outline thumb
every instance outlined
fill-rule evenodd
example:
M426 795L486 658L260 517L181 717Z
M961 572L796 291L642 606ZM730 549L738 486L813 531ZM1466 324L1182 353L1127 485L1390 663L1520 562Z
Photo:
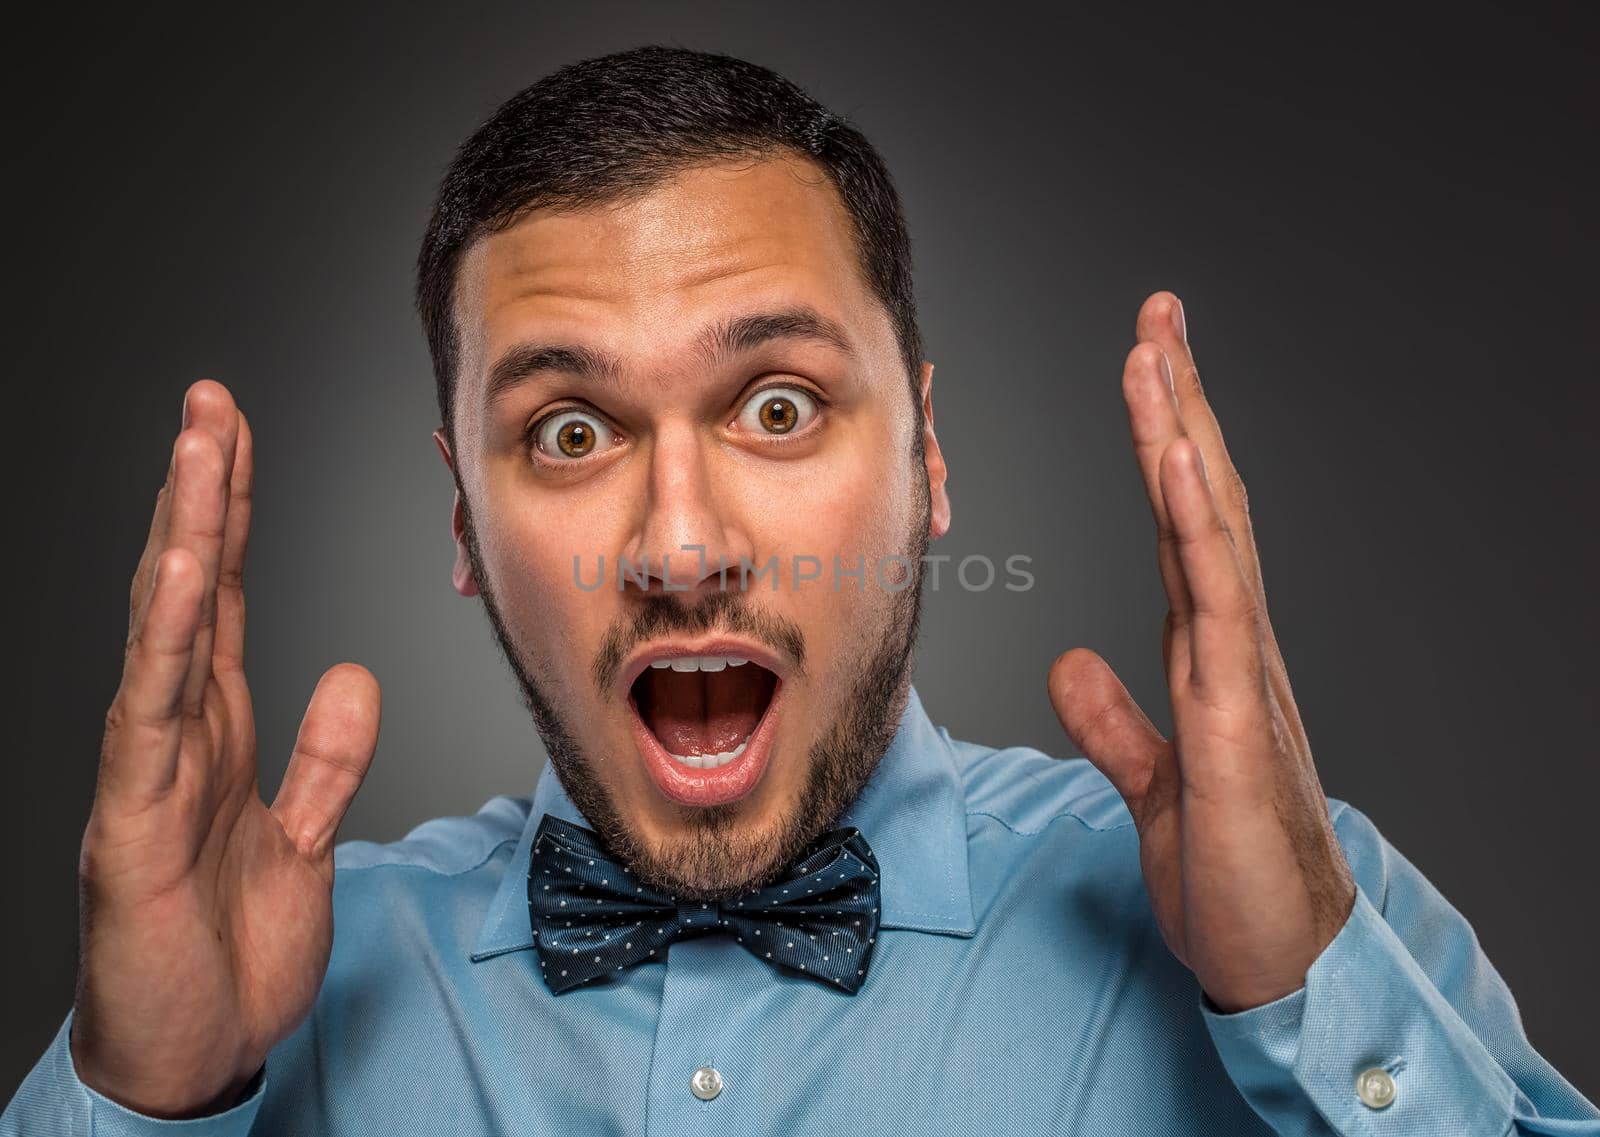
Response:
M309 702L287 770L271 809L295 846L306 858L319 862L330 855L336 831L371 764L378 738L381 709L380 687L371 672L356 663L340 663L323 674Z
M1166 743L1103 658L1091 650L1076 647L1060 655L1051 666L1047 682L1050 700L1065 731L1084 755L1109 780L1137 819L1140 815L1140 807Z

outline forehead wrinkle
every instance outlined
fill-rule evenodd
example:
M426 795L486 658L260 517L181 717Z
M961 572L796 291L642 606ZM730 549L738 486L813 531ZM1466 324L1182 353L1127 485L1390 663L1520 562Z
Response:
M696 334L688 349L698 366L711 373L736 358L774 342L814 342L826 344L853 361L858 356L845 326L802 300L775 300L769 308L714 318ZM633 369L625 359L579 343L527 342L510 349L492 366L486 387L486 401L491 405L512 388L545 374L569 374L594 385L623 389ZM645 367L638 378L658 391L669 391L679 383L677 367Z
M700 333L696 341L696 349L703 365L713 370L729 359L754 350L770 342L795 341L823 342L853 360L856 354L847 331L842 325L803 302L781 302L771 309L720 318Z
M815 284L822 265L813 261L810 247L774 249L771 226L676 247L633 247L620 259L627 268L611 273L629 280L633 310L639 311L640 289L653 294L644 304L645 311L708 286L715 289L735 286L740 277L777 275L795 284L800 277ZM774 296L751 312L717 317L671 354L682 352L681 360L708 372L725 367L729 360L771 342L810 342L828 345L853 362L861 357L846 324L823 314L806 298ZM620 357L555 335L535 338L509 351L501 363L551 363L550 374L563 372L617 389L633 382L661 392L680 387L684 373L679 365L664 360L654 363ZM565 272L574 266L541 264L530 245L501 236L499 243L512 258L500 275L501 306L513 307L542 298L614 303L621 298L614 289L596 285L592 274ZM511 367L493 367L486 404L498 402L493 396L517 385L506 373ZM844 287L852 290L861 283L853 274ZM524 366L520 378L534 378Z

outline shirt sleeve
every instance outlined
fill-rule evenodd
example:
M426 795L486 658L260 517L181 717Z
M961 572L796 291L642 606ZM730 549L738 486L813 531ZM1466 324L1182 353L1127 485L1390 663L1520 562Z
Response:
M266 1083L265 1064L247 1089L246 1098L225 1112L196 1119L164 1120L137 1113L100 1094L79 1079L72 1059L69 1040L72 1018L70 1011L53 1041L25 1079L0 1118L0 1137L231 1137L244 1137L249 1133L263 1101Z
M1357 881L1358 893L1347 922L1309 969L1303 988L1261 1007L1225 1015L1201 995L1200 1011L1228 1073L1248 1102L1277 1133L1413 1137L1445 1133L1459 1136L1600 1135L1600 1112L1534 1050L1526 1036L1511 992L1483 952L1469 922L1380 834L1365 814L1336 802L1335 828Z

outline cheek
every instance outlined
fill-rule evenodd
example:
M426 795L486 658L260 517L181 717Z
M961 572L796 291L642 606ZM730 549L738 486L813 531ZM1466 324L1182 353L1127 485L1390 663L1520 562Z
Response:
M567 503L512 491L496 499L493 515L479 524L479 541L497 604L523 650L540 663L567 661L550 675L551 682L564 683L575 648L586 661L615 614L619 599L615 588L614 551L618 546L607 530L608 511L602 507L574 511ZM611 581L599 583L599 559L603 555Z
M818 453L794 464L774 463L744 476L743 512L751 519L759 545L822 557L826 566L835 552L851 565L855 555L900 552L918 499L912 477L922 469L913 467L905 424L879 413L866 413L840 426Z
M881 564L885 583L892 586L903 569L885 558L906 554L918 500L910 458L881 443L840 447L797 470L746 481L740 509L751 521L750 539L762 558L776 554L787 577L776 594L762 586L750 598L759 605L772 606L799 624L806 635L811 680L827 700L854 688L857 673L849 664L874 652L897 595L878 584L877 568ZM788 577L796 557L809 558L801 571L822 576L796 585ZM843 575L860 567L861 576ZM835 584L835 560L841 568Z

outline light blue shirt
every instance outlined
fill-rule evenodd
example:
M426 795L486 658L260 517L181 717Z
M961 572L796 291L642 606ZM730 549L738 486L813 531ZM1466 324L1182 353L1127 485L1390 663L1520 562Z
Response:
M1302 990L1241 1014L1217 1014L1160 938L1141 878L1136 830L1118 795L1088 761L958 742L930 722L914 690L893 744L841 823L860 827L881 865L881 928L865 983L855 995L773 969L723 933L677 941L665 955L557 997L540 980L525 891L531 838L545 812L585 825L547 763L531 798L495 797L473 817L430 820L396 843L348 842L337 847L333 957L312 1014L271 1053L248 1100L213 1118L159 1122L121 1108L77 1080L67 1043L71 1014L0 1120L0 1134L193 1135L590 1135L919 1134L1365 1134L1401 1137L1600 1134L1600 1112L1530 1047L1512 997L1464 918L1353 807L1332 799L1329 811L1360 888L1349 921L1313 965ZM1389 1074L1394 1098L1381 1109L1363 1103L1356 1076L1375 1067ZM702 1066L721 1074L721 1092L704 1101L690 1086Z

